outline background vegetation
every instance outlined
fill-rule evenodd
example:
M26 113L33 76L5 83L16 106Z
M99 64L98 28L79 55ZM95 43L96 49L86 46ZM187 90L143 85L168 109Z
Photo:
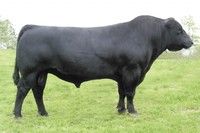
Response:
M0 49L14 49L16 46L16 37L17 39L15 32L15 31L10 21L8 20L0 20Z

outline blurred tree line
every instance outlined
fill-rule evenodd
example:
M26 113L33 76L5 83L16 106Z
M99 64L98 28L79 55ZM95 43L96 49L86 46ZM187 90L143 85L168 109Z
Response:
M0 48L5 49L15 49L16 45L16 41L17 35L16 37L15 31L10 21L8 20L0 20Z
M200 27L198 26L197 25L194 20L192 16L186 16L182 19L182 23L185 27L183 28L186 28L187 33L190 35L194 43L194 48L199 54L200 52Z
M200 36L198 35L199 29L199 28L196 24L192 16L186 16L182 19L182 23L184 27L187 32L191 37L194 43L195 44L199 44L200 42Z

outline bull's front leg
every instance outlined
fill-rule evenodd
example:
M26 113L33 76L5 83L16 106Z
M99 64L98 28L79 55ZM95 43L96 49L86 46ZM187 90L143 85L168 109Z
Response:
M125 95L127 99L127 106L128 112L132 114L137 113L137 111L136 111L134 106L133 101L135 94L136 88L139 83L141 75L141 71L140 67L135 67L134 69L130 69L124 68L122 77L125 91Z
M135 88L129 87L127 87L126 90L127 104L127 108L128 112L132 114L136 114L137 112L133 103L134 95L135 97L135 92L136 88L134 87Z

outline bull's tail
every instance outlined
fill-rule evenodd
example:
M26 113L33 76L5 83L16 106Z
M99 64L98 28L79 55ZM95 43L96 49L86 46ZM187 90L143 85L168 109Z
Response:
M13 76L13 80L15 85L17 85L19 81L20 77L19 73L19 69L17 65L17 60L15 60L15 64Z
M13 76L13 80L15 85L17 85L19 81L20 77L18 65L17 60L17 49L16 51L16 55L15 64ZM18 36L17 41L17 48L19 44L19 41L24 33L26 31L35 27L37 26L31 25L25 25L21 30Z

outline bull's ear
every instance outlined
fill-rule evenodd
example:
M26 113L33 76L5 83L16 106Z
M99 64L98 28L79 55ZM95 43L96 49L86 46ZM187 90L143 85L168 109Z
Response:
M169 19L165 19L164 23L165 21L165 26L169 29L170 29L172 24L175 20L174 18L167 18Z

